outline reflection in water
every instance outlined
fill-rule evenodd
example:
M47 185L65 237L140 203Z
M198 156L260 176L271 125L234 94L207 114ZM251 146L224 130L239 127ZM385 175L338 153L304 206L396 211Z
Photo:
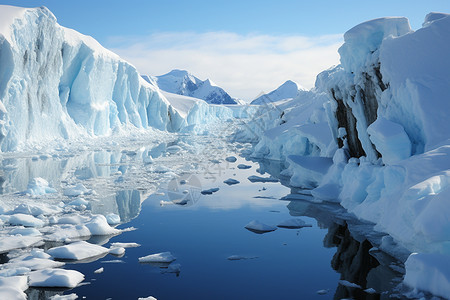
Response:
M115 199L117 204L117 206L119 215L122 222L128 222L132 219L138 216L141 206L141 192L137 190L125 190L117 192Z

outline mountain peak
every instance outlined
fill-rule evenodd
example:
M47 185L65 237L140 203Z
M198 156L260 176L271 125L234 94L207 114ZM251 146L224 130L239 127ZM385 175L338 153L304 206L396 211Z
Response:
M203 81L196 77L186 70L174 69L168 73L160 76L152 77L156 83L156 84L161 90L172 93L201 99L211 104L240 104L238 100L233 98L221 88L209 79ZM148 81L145 76L142 77Z
M296 97L300 90L304 90L304 88L298 85L298 84L291 80L287 80L281 85L276 89L267 94L265 94L261 95L252 101L251 104L255 104L257 105L269 102L274 102L285 99L292 98Z

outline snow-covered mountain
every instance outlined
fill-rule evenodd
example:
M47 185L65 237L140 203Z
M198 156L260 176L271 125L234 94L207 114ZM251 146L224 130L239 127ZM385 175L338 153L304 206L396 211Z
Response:
M301 87L296 83L290 80L288 80L277 88L269 93L261 95L255 99L250 103L253 105L259 105L274 102L285 99L294 98L298 95L300 91L305 91L305 89Z
M160 76L148 76L144 75L143 78L147 81L156 85L162 90L171 93L201 99L211 104L243 104L241 100L232 97L221 88L215 84L209 79L203 81L184 70L173 70L170 72Z

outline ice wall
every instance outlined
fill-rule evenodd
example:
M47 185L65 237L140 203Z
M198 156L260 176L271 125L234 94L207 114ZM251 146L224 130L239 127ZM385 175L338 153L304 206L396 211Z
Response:
M134 67L100 45L94 39L58 25L55 16L45 7L31 9L1 6L0 11L2 18L0 27L0 146L2 151L10 151L27 144L40 143L47 140L74 138L84 136L92 136L107 135L130 126L137 128L146 128L151 127L163 130L177 130L172 123L182 118L169 104L156 88L142 79Z

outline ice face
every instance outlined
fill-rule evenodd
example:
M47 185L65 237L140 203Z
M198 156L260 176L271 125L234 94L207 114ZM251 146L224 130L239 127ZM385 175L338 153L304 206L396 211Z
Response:
M13 17L2 19L0 49L0 60L2 67L0 78L0 92L1 102L0 109L1 129L0 140L2 152L19 148L24 143L41 143L48 140L72 138L89 135L93 136L106 135L130 125L139 128L152 127L163 130L176 130L173 125L181 118L156 88L141 78L134 67L101 46L93 39L58 25L54 16L44 7L34 9L16 9ZM2 6L1 11L8 15L11 8Z

